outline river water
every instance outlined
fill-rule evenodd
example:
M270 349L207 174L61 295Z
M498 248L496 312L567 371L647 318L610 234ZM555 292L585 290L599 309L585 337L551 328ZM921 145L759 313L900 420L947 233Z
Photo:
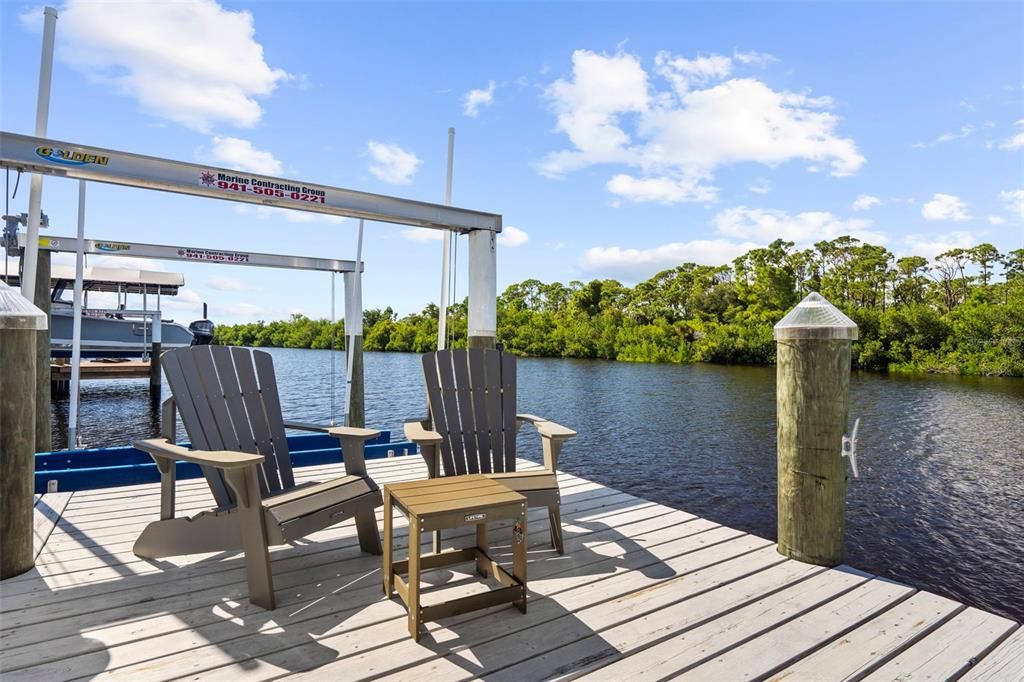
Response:
M849 480L846 548L848 564L1024 622L1024 379L854 374L851 381L851 419L861 417L858 457L861 478ZM702 365L657 365L557 359L519 360L519 411L537 414L576 429L580 435L565 446L559 467L576 475L767 538L775 538L776 476L775 443L775 368ZM83 383L80 431L89 447L124 444L131 438L157 434L159 415L142 380ZM368 426L390 429L399 440L403 420L424 415L425 403L418 354L366 353L366 410ZM272 348L286 418L323 422L331 417L331 352ZM53 402L54 445L66 443L67 399ZM344 397L344 353L337 352L335 409L340 418ZM521 456L539 457L539 443L524 429Z

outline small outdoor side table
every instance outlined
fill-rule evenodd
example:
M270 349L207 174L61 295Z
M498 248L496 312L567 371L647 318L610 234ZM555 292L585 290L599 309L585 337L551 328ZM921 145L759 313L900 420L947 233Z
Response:
M408 609L409 634L418 642L420 623L512 601L521 612L526 613L527 570L526 565L527 530L527 501L525 497L482 475L467 475L384 485L384 554L383 558L384 590L388 598L395 589ZM477 572L483 576L491 575L504 587L427 606L420 606L420 572L475 560ZM476 546L420 556L420 533L461 527L476 524ZM487 523L504 519L513 520L513 569L511 575L488 555ZM392 518L394 506L409 519L409 559L401 561L392 561ZM402 574L408 573L408 581Z

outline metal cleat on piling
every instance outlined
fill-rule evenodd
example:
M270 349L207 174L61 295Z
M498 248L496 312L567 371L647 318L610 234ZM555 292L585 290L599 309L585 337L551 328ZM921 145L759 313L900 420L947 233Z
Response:
M859 478L856 456L857 436L860 418L856 418L854 424L851 436L843 435L841 445L841 455L849 458L850 464L855 478Z

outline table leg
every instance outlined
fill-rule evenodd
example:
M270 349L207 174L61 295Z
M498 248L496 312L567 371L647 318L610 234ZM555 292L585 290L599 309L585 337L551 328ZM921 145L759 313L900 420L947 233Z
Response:
M522 598L513 603L522 613L526 614L527 572L527 561L526 552L528 544L527 519L527 508L524 503L519 517L515 521L513 536L513 567L512 576L522 583L523 589Z
M410 515L409 524L408 595L408 626L409 632L414 641L419 641L420 607L420 541L421 537L419 521L416 517Z
M478 574L485 578L488 576L488 566L485 559L489 557L489 548L487 527L486 522L476 524L476 547L478 552L476 560L476 567Z
M383 570L383 586L385 595L390 598L393 587L393 568L392 551L393 533L392 502L390 492L385 488L383 495L384 527Z

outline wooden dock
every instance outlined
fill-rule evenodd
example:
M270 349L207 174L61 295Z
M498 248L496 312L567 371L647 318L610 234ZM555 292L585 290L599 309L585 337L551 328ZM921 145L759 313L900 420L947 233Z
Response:
M408 637L403 605L382 596L380 558L360 554L351 521L315 534L300 543L272 551L279 608L270 613L248 605L241 557L233 552L147 562L132 555L131 546L145 524L159 515L159 484L42 495L36 504L37 569L0 583L0 670L5 680L123 679L127 680L296 678L318 680L385 678L400 680L530 680L586 676L596 680L687 678L697 680L954 680L1024 680L1024 631L1012 621L851 568L825 569L784 559L770 541L567 474L561 474L566 554L558 557L549 547L544 509L529 517L529 602L526 616L510 607L475 612L429 624L419 645ZM372 475L380 483L425 477L418 456L367 462ZM479 589L468 565L424 576L439 587L438 599ZM178 509L187 514L213 505L203 480L179 482ZM508 560L511 529L498 527L491 535L499 561ZM302 479L339 475L341 464L295 470ZM396 547L408 546L403 520L396 515Z
M82 360L80 367L80 380L125 379L145 379L150 378L151 370L150 360ZM55 394L63 395L68 393L70 384L72 367L70 363L51 362L51 388Z

